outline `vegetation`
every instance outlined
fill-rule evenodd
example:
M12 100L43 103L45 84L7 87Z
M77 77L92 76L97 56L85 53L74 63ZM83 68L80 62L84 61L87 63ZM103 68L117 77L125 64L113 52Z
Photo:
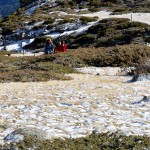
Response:
M22 7L26 6L35 1L37 0L20 0L21 7Z
M34 57L11 57L11 54L9 53L10 56L3 56L8 52L1 52L0 55L1 62L0 65L0 82L12 82L10 81L17 82L27 82L46 81L56 79L60 79L62 80L71 79L65 76L66 73L73 73L78 72L72 68L78 67L89 66L96 66L100 67L113 66L123 66L125 67L137 65L148 60L150 56L150 48L146 46L136 45L131 45L121 46L117 46L112 48L82 48L74 50L71 50L66 53L58 53L49 55L45 55Z
M102 47L112 47L118 45L134 44L138 44L145 45L145 44L150 42L150 37L149 39L150 33L150 26L147 24L139 22L132 22L131 23L129 19L113 18L107 18L109 19L104 19L100 21L99 21L98 25L92 26L85 32L79 35L78 35L74 33L70 35L65 35L56 39L56 41L61 41L65 40L68 44L68 48L73 49L81 47L97 47L95 48ZM44 40L43 40L39 42L36 40L34 42L26 46L25 47L25 48L30 49L36 49L40 48L44 46ZM81 17L82 22L87 23L85 22L89 21L89 17ZM51 24L46 28L50 29L54 26ZM94 18L90 18L91 21L97 17L92 17ZM45 37L40 37L38 39L42 39Z
M43 24L51 24L55 22L55 19L53 18L47 18L49 19L45 20Z
M66 80L71 79L71 78L64 75L64 74L69 73L76 72L75 70L70 67L64 66L61 64L56 64L51 61L52 58L53 60L53 56L49 57L45 56L39 58L33 57L22 58L16 57L16 58L9 56L4 56L3 52L1 52L0 59L1 59L0 68L0 82L35 82L40 81L57 80ZM43 60L44 62L41 61Z
M97 25L90 27L88 31L80 35L63 36L57 39L57 41L65 40L71 50L66 53L60 53L35 57L11 57L11 52L0 52L0 82L33 82L53 80L70 80L71 78L64 75L68 73L77 73L75 67L91 66L104 67L110 66L114 67L119 66L124 67L135 66L134 74L150 73L149 59L150 55L150 48L145 45L146 43L150 41L149 37L150 33L150 26L146 24L138 22L132 22L128 19L105 19L100 21ZM59 139L55 139L52 141L36 141L28 136L22 141L16 144L12 143L4 146L3 149L25 149L32 148L42 150L47 149L51 150L58 149L80 150L86 149L90 150L107 149L148 149L150 146L149 142L150 138L145 136L127 136L116 133L107 133L95 134L93 133L87 137L74 139L67 139L63 140ZM53 23L58 19L56 14L50 18L48 14L51 10L49 6L43 6L35 10L35 11L31 16L23 15L24 8L19 9L13 14L2 20L0 24L2 28L2 34L5 35L12 33L16 29L24 27L24 22L29 21L28 25L33 25L37 22L44 21L43 25L36 26L32 29L37 30L43 28L50 29L54 27ZM141 10L142 11L149 12L150 5L149 1L131 0L132 1L116 0L115 1L109 0L105 1L99 0L86 0L85 4L80 6L80 8L88 7L90 11L97 11L101 7L105 7L113 9L114 13L118 13ZM44 47L46 37L40 37L35 39L35 41L29 45L25 46L26 49L39 49ZM79 1L77 0L73 1L65 0L66 1L59 0L58 5L55 9L73 8L74 9ZM83 24L97 20L97 18L81 17L80 20ZM67 18L63 18L63 20L58 22L59 24L70 23L74 20L73 19ZM21 6L25 6L34 1L32 0L21 0ZM137 43L144 44L142 45L137 45ZM122 8L120 5L126 6ZM2 149L1 145L0 149Z
M150 72L150 59L145 60L147 61L142 61L138 64L136 64L135 63L134 68L135 69L131 70L131 73L135 75L140 74L149 74Z
M64 18L64 19L59 21L59 24L71 23L75 20L68 18Z
M133 44L138 44L138 43L142 44L142 45L147 43L150 42L149 38L150 32L150 26L146 24L138 22L130 22L130 20L129 19L113 18L107 18L109 19L104 19L100 21L99 22L97 25L93 26L90 27L87 31L82 34L76 36L74 35L62 38L69 42L69 48L90 47L88 46L101 47L111 47L116 45Z
M85 24L89 22L97 21L98 17L84 17L84 16L80 18L81 23L84 24Z
M38 141L31 138L27 138L24 140L16 144L17 143L13 143L3 146L4 149L28 149L47 150L71 150L82 150L86 149L91 150L100 150L105 149L110 150L131 149L129 150L138 149L142 150L147 149L150 147L150 142L149 144L150 138L146 136L129 136L121 135L117 133L108 133L94 134L94 133L86 137L84 137L73 139L64 139L66 140L59 139L55 139L52 141L47 140L43 141Z

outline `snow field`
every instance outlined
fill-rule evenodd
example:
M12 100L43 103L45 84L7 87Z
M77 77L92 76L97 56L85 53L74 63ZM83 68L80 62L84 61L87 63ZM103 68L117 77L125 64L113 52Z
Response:
M88 135L94 130L101 132L106 132L108 131L113 132L117 131L124 134L129 135L133 134L138 135L150 135L150 101L140 101L144 98L142 97L150 95L150 81L144 82L126 83L132 78L127 76L117 76L115 75L119 69L117 68L99 68L93 67L89 68L81 68L82 72L86 72L86 74L69 74L75 79L70 81L55 81L32 83L0 83L0 125L6 126L6 128L0 128L0 143L4 143L3 138L16 129L22 127L36 127L49 133L49 138L58 137L79 137Z

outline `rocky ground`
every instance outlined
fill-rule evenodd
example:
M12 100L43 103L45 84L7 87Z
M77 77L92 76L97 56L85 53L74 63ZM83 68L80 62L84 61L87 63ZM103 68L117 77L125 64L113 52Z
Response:
M74 79L70 81L55 81L32 83L0 83L0 144L4 143L4 138L10 133L18 128L31 127L36 127L45 131L49 134L49 138L58 137L78 137L88 135L94 130L98 132L105 132L109 131L113 132L118 131L127 135L133 134L138 135L143 135L145 134L150 136L150 100L143 100L143 96L150 96L150 81L142 81L130 83L131 77L129 76L120 76L118 72L120 68L101 68L92 67L88 68L81 68L80 70L86 74L70 74Z

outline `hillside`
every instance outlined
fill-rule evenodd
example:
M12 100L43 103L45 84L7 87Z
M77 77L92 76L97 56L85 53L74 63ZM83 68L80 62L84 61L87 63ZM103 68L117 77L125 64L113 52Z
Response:
M128 2L130 1L116 1L113 5L111 1L104 2L100 1L83 1L83 3L80 1L51 1L42 0L38 1L25 1L21 1L21 6L27 6L19 9L13 14L3 20L0 24L2 28L2 34L7 35L6 40L12 43L15 41L22 39L22 33L24 33L24 38L28 40L39 37L44 40L40 40L40 44L35 42L26 46L23 48L33 50L41 48L44 46L45 39L47 36L52 38L55 33L62 36L55 41L59 41L63 39L66 39L69 48L87 47L92 46L96 47L107 46L111 46L127 44L145 44L149 43L150 29L149 25L144 23L137 22L130 22L132 18L126 19L116 19L124 16L111 15L118 12L113 8L127 7L131 7L128 12L133 11L131 5L138 4L146 11L145 7L144 9L145 4L148 4L148 1L138 1L138 3L134 1ZM94 16L93 10L100 12L100 10L105 10L106 14L102 12ZM93 14L93 16L88 17L87 13L88 14ZM108 19L101 20L106 16ZM109 19L109 17L113 18L115 19ZM93 6L95 10L92 9ZM117 26L114 25L117 24Z
M3 17L5 17L10 14L17 10L20 6L20 4L19 0L7 0L3 1L5 0L0 0L0 15Z
M15 149L52 150L56 149L61 150L85 150L83 149L91 150L106 149L110 150L117 149L135 149L146 150L150 148L150 115L149 111L150 105L150 15L149 0L79 0L21 0L20 7L17 11L6 17L0 23L0 125L0 149L5 149L10 150ZM66 52L55 52L48 55L43 52L47 38L51 38L55 46L61 41L65 41L68 48Z

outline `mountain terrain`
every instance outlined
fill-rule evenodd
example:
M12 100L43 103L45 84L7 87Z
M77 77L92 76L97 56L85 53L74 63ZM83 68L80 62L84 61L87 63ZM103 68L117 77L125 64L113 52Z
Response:
M14 12L9 15L4 17L0 22L0 125L0 149L30 149L51 150L58 149L79 150L87 149L91 150L104 149L149 149L150 145L150 112L150 74L150 25L149 0L83 0L20 0L19 8ZM44 55L43 51L47 38L51 38L55 46L60 41L65 41L68 47L68 51L64 53L56 53L48 55Z
M111 46L127 44L145 44L149 43L149 39L150 29L149 25L145 23L141 23L137 21L131 22L130 18L126 19L118 19L112 16L123 13L144 12L149 12L149 0L142 1L138 0L139 1L119 0L113 1L109 0L104 2L95 0L93 1L87 0L81 1L77 0L73 1L68 0L64 1L58 0L30 0L26 1L22 0L20 2L20 8L15 12L7 17L4 18L0 23L2 30L2 35L6 36L6 43L11 43L14 41L21 40L22 38L27 39L35 38L34 42L30 44L30 43L23 48L30 50L43 48L46 36L53 38L52 34L59 33L60 36L54 41L60 41L65 38L69 48L87 47L92 46L96 47L107 46ZM110 12L110 18L103 20L98 17L94 12L98 12L99 11L106 11ZM74 31L85 27L84 31L80 32L80 34L74 32L74 34L65 34L66 31ZM91 13L93 13L94 16L83 15ZM39 42L39 36L41 40L39 44ZM103 16L103 12L101 15ZM35 42L38 41L38 43Z

